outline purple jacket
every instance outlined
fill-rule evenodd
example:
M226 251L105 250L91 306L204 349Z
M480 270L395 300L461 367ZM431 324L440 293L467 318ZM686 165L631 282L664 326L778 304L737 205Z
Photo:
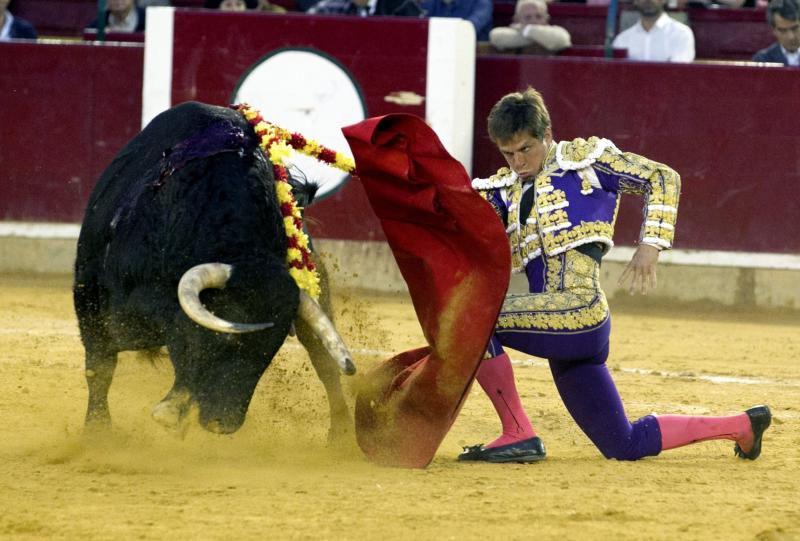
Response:
M475 179L472 184L489 202L503 221L511 244L513 270L521 273L529 262L541 255L552 256L589 243L599 243L606 252L613 244L614 229L620 193L638 194L645 199L643 225L639 241L665 250L672 247L680 189L680 176L671 168L638 155L621 151L609 140L592 137L587 140L579 139L552 144L540 172L527 189L510 169L504 168L488 179ZM526 206L525 191L532 197Z

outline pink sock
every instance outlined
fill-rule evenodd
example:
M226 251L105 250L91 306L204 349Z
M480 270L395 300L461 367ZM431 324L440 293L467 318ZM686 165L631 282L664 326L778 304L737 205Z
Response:
M661 432L662 450L672 449L700 441L715 439L727 439L737 441L743 450L748 451L752 447L753 435L750 419L745 412L734 416L718 417L671 415L660 415L656 416Z
M536 435L523 408L516 388L512 366L508 354L504 353L499 356L483 360L477 373L476 378L483 389L489 397L502 423L503 435L484 447L490 448L513 443L535 437Z

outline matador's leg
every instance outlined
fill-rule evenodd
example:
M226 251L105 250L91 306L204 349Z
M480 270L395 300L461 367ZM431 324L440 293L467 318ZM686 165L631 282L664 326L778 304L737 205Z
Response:
M500 419L502 426L502 435L483 447L490 448L502 446L536 437L536 433L533 428L523 407L515 384L514 373L508 354L504 351L497 338L493 337L487 353L488 358L483 360L476 375L477 380L484 391L489 397Z

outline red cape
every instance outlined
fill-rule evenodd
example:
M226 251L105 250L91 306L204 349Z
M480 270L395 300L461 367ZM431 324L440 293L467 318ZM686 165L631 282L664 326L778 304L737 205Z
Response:
M368 458L380 464L410 467L427 467L459 412L494 328L510 279L510 255L506 233L490 205L472 189L470 179L463 166L448 154L431 128L421 118L406 114L395 114L366 120L343 129L357 164L357 172L406 282L428 346L405 352L383 363L367 375L365 384L357 393L355 416L357 441Z

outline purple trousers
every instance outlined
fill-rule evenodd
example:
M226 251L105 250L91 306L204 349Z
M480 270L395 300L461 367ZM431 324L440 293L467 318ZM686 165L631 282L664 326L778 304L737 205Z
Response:
M621 399L605 363L608 356L611 319L605 297L599 285L599 264L585 254L572 250L563 254L531 261L526 268L531 292L524 295L509 295L504 303L495 332L488 349L492 357L501 354L504 346L548 360L554 381L564 404L575 421L606 458L632 460L659 454L661 450L661 432L654 416L646 416L632 423L627 419Z

